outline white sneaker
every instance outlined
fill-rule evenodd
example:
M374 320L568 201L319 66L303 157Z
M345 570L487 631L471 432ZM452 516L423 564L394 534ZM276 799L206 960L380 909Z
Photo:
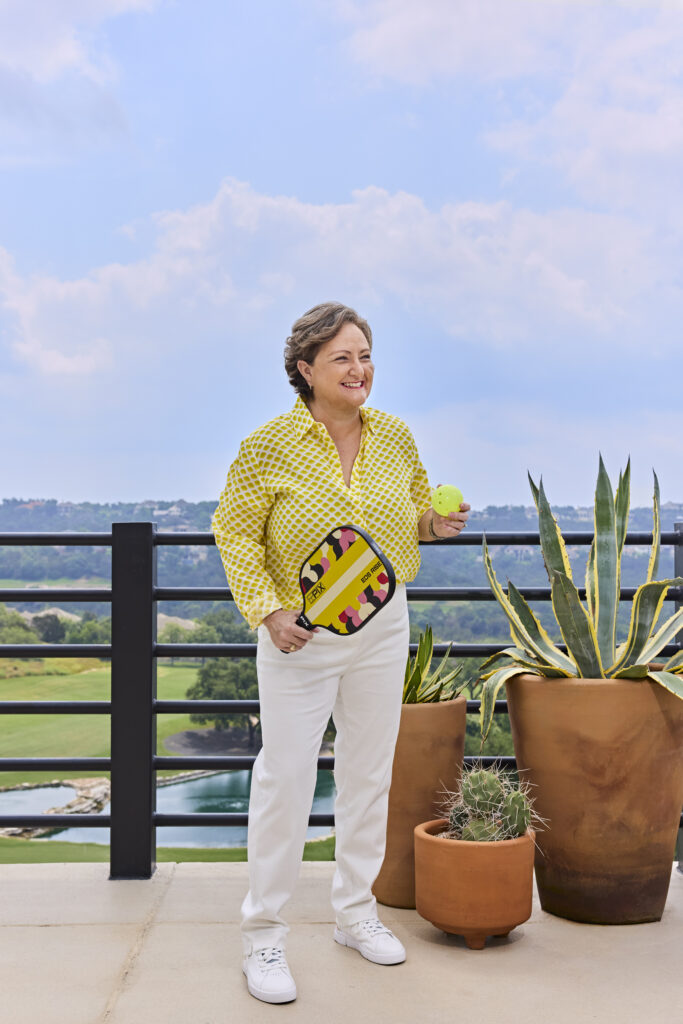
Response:
M334 939L339 943L359 951L363 957L377 964L388 965L396 964L406 961L406 952L404 947L397 937L376 918L370 918L344 928L335 927Z
M246 976L249 993L262 1001L272 1003L283 1003L295 1000L297 995L296 986L288 966L283 947L269 947L256 950L243 958L243 971Z

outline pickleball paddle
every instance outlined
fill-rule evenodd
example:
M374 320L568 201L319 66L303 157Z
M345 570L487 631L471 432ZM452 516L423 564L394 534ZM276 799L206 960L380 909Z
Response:
M333 529L304 561L299 574L299 582L303 597L303 609L296 623L307 629L321 627L339 635L350 635L356 633L386 605L393 595L396 587L395 573L389 561L369 535L354 525L345 525Z

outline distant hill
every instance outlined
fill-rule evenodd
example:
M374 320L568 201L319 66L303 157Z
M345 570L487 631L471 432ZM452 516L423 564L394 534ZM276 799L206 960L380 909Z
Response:
M0 500L0 532L55 532L60 531L107 532L115 522L151 521L157 523L159 529L183 532L209 532L212 514L217 504L217 499L193 503L180 499L173 501L155 501L150 499L135 503L121 503L60 502L55 499L35 499L5 498ZM537 523L536 509L532 506L500 505L471 511L469 527L477 531L535 530ZM579 530L592 530L592 507L553 506L553 510L563 528ZM683 521L683 503L667 502L662 507L662 530L671 530L675 521ZM640 531L651 529L652 507L631 508L630 530Z
M155 521L160 530L176 532L210 532L211 517L218 499L194 503L183 500L109 504L60 502L55 499L4 498L0 503L0 532L110 532L112 522ZM69 585L108 584L111 577L111 552L109 547L0 547L0 601L3 586L32 584ZM162 546L158 553L158 581L160 586L221 587L227 585L218 550L212 546ZM453 545L449 549L422 547L422 566L416 582L424 586L487 586L479 547ZM547 580L538 548L509 546L492 550L496 570L503 584L510 576L518 586L547 586ZM501 505L471 511L468 529L473 532L537 531L536 509L528 506ZM645 547L625 548L622 585L635 586L644 580L648 554ZM592 531L592 508L553 507L563 530ZM163 613L188 619L206 614L211 605L203 602L162 602ZM639 532L652 530L652 509L632 508L628 529ZM667 503L662 507L662 530L671 532L674 522L683 522L683 504ZM109 615L109 604L69 603L68 610L79 614L88 609L99 616ZM574 547L569 553L579 579L583 577L587 548ZM659 576L672 575L673 561L671 547L663 550ZM47 606L29 601L12 605L19 610L36 611ZM475 610L478 622L496 610L479 603Z
M147 500L135 503L89 503L59 502L55 499L28 499L4 498L0 503L0 532L54 532L67 530L83 532L109 532L112 523L121 522L153 521L158 523L160 528L184 532L209 531L211 516L217 504L217 500L193 503L180 499L176 501L159 501Z

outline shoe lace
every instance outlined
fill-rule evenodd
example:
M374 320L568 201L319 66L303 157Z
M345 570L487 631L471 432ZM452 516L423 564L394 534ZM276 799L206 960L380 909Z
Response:
M362 929L368 936L373 936L382 933L392 935L392 932L376 918L370 918L359 922L358 927Z
M284 951L281 947L268 947L255 951L261 966L265 970L274 970L287 967Z

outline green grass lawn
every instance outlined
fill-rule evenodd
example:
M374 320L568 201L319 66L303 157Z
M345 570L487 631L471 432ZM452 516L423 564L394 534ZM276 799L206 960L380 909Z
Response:
M80 756L105 757L110 755L110 720L108 715L5 715L0 715L0 757ZM100 667L65 675L32 675L0 679L0 700L110 700L110 667L108 663L97 663ZM157 668L157 691L159 699L183 699L188 688L196 679L198 666L175 666L160 664ZM202 728L190 722L189 715L165 714L157 717L157 750L159 754L173 754L165 745L166 738L182 730ZM42 772L0 772L0 785L8 786L27 781L39 782L50 781L57 777L54 771ZM65 779L82 776L83 772L73 771L58 774ZM176 774L171 769L157 773L161 776Z
M0 837L0 864L17 863L109 862L109 846L89 843L79 844L55 841L27 840ZM248 860L246 847L226 848L186 848L158 847L156 862L213 861L239 862ZM334 837L323 839L305 843L303 861L334 861Z
M102 662L99 658L71 657L67 658L4 659L0 657L0 680L40 676L45 677L58 675L63 676L71 676L79 674L91 669L102 669Z
M81 756L108 756L110 752L110 720L108 715L6 715L0 715L0 757ZM91 661L89 670L63 675L31 675L0 679L0 700L108 700L110 696L110 664ZM18 839L0 836L0 863L84 862L109 861L109 845ZM196 679L198 666L158 664L157 669L157 690L159 699L183 699L188 688ZM246 861L246 848L172 848L158 847L157 861ZM184 730L201 728L190 721L189 715L165 714L157 717L157 749L160 754L172 754L165 744L167 737ZM84 772L0 772L0 785L7 786L26 781L37 782L50 781L56 777L67 779L82 776ZM306 843L303 860L334 860L334 838ZM159 772L159 776L177 774L176 769ZM25 663L17 662L18 670Z

